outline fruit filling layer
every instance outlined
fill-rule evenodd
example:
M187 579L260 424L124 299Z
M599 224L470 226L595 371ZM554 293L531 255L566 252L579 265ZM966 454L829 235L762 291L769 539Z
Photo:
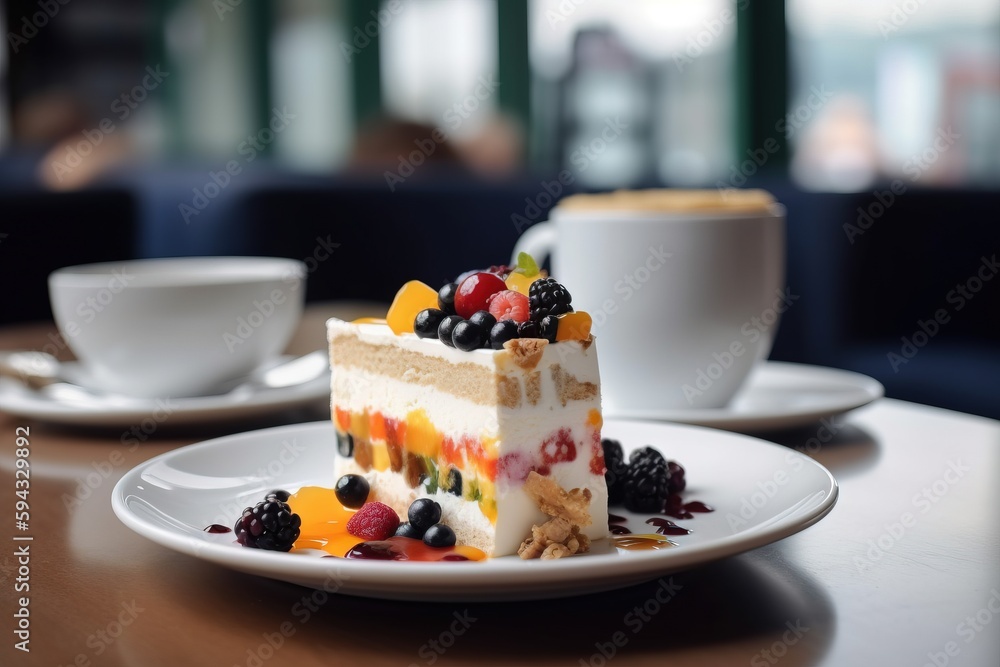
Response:
M606 471L600 435L602 421L599 409L589 409L584 423L552 429L539 440L504 448L506 453L500 455L500 440L489 435L475 434L446 435L436 428L423 409L412 410L402 419L387 417L375 410L352 411L335 406L333 410L339 454L353 461L361 471L395 472L399 474L410 488L426 494L446 492L470 502L476 502L484 516L495 525L497 516L497 486L502 493L522 485L532 470L547 476L560 464L570 464L585 456L590 475L604 475Z

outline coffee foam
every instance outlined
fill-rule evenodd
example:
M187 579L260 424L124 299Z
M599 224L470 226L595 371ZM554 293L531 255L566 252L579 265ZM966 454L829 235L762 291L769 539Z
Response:
M691 190L675 189L621 190L608 193L571 195L561 200L557 207L562 210L581 211L629 211L683 213L772 213L776 200L768 191L757 189L732 189L724 190L710 189Z

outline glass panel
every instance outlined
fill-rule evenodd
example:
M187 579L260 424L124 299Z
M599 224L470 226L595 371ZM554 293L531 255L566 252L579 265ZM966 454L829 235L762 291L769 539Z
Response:
M790 116L800 120L791 137L793 148L793 174L802 184L817 189L862 190L879 178L898 177L925 185L1000 183L1000 32L1000 4L994 0L952 0L932 4L917 0L789 0L787 16L789 29L791 73Z
M221 18L213 4L189 0L178 5L168 18L165 26L167 48L177 76L172 75L177 94L177 120L180 145L185 152L219 157L232 155L249 134L256 132L251 103L254 83L246 55L250 52L249 40L251 15L249 11L230 11Z
M288 0L275 4L277 15L271 42L272 95L275 107L288 109L296 118L276 138L276 157L299 168L323 170L342 164L346 159L351 146L353 129L351 92L352 86L350 65L341 45L350 43L350 36L343 18L343 3L324 0Z
M496 0L412 0L402 3L381 29L380 51L383 99L387 112L400 119L430 124L457 136L473 133L481 127L496 106L494 77L497 67L497 35Z
M582 184L595 187L621 187L659 179L675 185L708 184L727 173L733 146L733 53L736 31L735 4L730 0L634 0L624 3L613 0L591 0L582 4L558 0L530 0L529 28L538 159L546 166L571 169Z

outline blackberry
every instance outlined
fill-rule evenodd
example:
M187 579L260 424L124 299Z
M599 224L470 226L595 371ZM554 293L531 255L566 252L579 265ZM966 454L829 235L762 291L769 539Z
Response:
M246 547L285 552L289 551L300 533L301 520L298 514L293 514L288 504L279 500L266 500L256 504L253 508L247 507L235 524L234 530L238 543Z
M666 465L666 460L660 452L651 446L647 446L642 448L635 450L630 454L629 461L629 465L648 459L661 461Z
M571 295L565 287L552 278L542 278L531 283L529 291L530 319L537 322L548 316L553 316L572 312Z
M275 500L283 502L287 502L290 496L290 495L286 490L277 489L272 491L267 494L265 499L268 501L273 501Z
M539 327L540 337L547 340L551 343L555 343L556 341L558 330L558 321L557 317L549 315L542 318L539 323Z
M518 325L517 333L519 338L539 338L541 334L539 324L532 320L523 322Z
M628 471L628 465L625 461L621 446L618 441L609 439L602 439L601 443L606 467L605 478L608 490L608 504L620 504L624 499L625 477Z
M649 446L635 451L631 454L629 464L624 480L624 502L626 509L636 512L660 512L663 508L669 492L667 463L662 454Z

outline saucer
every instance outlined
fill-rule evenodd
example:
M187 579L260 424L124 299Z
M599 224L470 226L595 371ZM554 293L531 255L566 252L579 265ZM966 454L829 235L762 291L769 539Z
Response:
M142 398L110 394L106 396L85 396L85 390L70 396L60 394L57 386L35 391L12 379L0 378L0 410L15 415L52 423L118 428L141 424L150 419L177 427L252 418L262 418L294 408L311 407L320 408L329 402L330 380L327 372L311 380L284 387L239 386L228 392L210 395L178 397ZM86 388L87 373L79 362L63 362L62 367L67 377ZM270 361L269 365L292 360L292 355Z
M758 365L727 407L712 409L692 409L641 411L613 411L605 408L605 417L612 417L664 421L711 427L740 432L755 432L785 429L807 425L866 405L884 396L884 388L881 383L865 375L837 369L793 363L767 361Z

